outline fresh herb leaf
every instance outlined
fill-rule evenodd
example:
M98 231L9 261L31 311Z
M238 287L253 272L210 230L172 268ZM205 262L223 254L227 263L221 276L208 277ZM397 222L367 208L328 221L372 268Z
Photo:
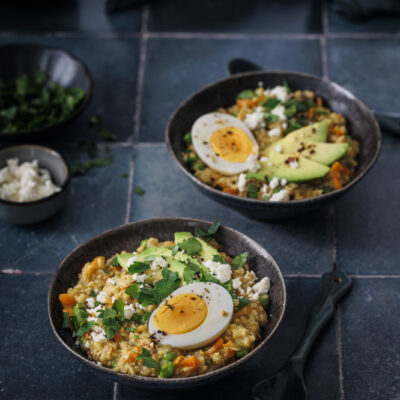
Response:
M111 339L116 335L118 330L121 326L118 320L117 319L117 311L113 309L107 308L105 308L102 317L102 321L106 336L107 339Z
M194 232L197 237L201 237L205 240L210 240L212 235L213 236L216 233L220 225L220 221L216 221L208 228L207 232L198 227L195 227L195 232Z
M270 97L265 100L260 104L267 112L271 112L280 102L280 101L278 98L274 97Z
M189 262L187 265L188 268L195 273L199 273L201 270L200 266L193 262Z
M174 256L176 255L179 250L179 246L177 245L176 245L172 248L172 252L171 255Z
M215 277L209 272L205 269L202 269L200 275L200 280L203 282L209 282L220 283L218 279Z
M286 90L286 91L288 94L291 93L291 90L288 83L286 79L284 79L283 84Z
M277 115L268 113L266 113L268 112L264 113L264 117L267 125L268 124L275 122L279 120L279 117Z
M327 115L330 113L325 110L321 109L316 109L316 112L319 114L323 115Z
M136 331L136 327L126 327L126 330L133 333Z
M141 262L134 262L133 264L128 267L128 272L131 274L138 273L140 274L144 272L150 268L149 264Z
M295 104L293 104L285 110L284 113L287 118L291 118L297 113L297 109Z
M84 306L81 302L80 302L76 304L73 309L74 313L74 316L79 327L83 325L86 321L88 316L88 312L86 310Z
M239 298L239 302L238 309L239 310L244 307L248 305L250 302L251 304L251 300L243 298Z
M104 157L100 157L88 160L82 163L80 162L76 162L72 165L71 170L72 175L74 176L83 175L87 173L91 168L96 167L100 167L107 166L113 163L113 157L110 155L108 155Z
M218 262L224 264L226 264L227 263L225 259L222 256L218 254L217 254L213 256L213 261Z
M134 337L134 339L138 339L141 337L139 335L135 334Z
M63 323L62 327L65 328L70 328L69 317L69 313L67 312L63 312Z
M110 263L111 266L114 267L118 267L120 266L118 261L118 257L117 256L113 258L112 259Z
M78 150L81 152L86 152L89 158L96 158L98 155L98 147L96 143L92 141L81 140L78 144Z
M84 334L90 330L93 325L95 325L97 324L93 321L89 321L84 324L76 331L76 335L79 337L83 336Z
M187 266L184 269L183 274L183 278L186 283L192 283L194 279L196 273L191 269Z
M192 237L178 244L179 248L184 251L190 256L192 256L198 254L202 249L202 245L197 239Z
M331 188L326 187L321 190L323 190L323 194L326 194L331 192L334 190Z
M143 347L142 348L142 353L135 359L138 359L142 360L143 365L146 366L150 368L155 368L158 372L160 369L160 365L156 360L151 357L151 354L149 350Z
M258 197L258 188L255 184L251 183L250 183L248 187L247 196L250 198L257 199Z
M99 131L99 136L102 140L107 141L117 141L118 137L112 132L109 129L105 128L101 128Z
M123 323L124 319L124 304L122 300L120 299L116 299L118 300L115 300L113 305L112 308L114 310L119 314L122 320Z
M184 135L183 140L184 142L189 145L190 144L192 143L191 132L188 132Z
M143 190L143 188L139 186L135 186L134 189L134 193L141 196L145 194L146 192L144 188Z
M96 298L97 296L95 292L94 291L93 289L90 294L90 296Z
M151 314L151 312L144 312L141 316L141 324L144 324L148 322L150 318Z
M128 178L129 176L130 175L126 173L122 173L120 176L122 177L120 178Z
M214 235L216 233L220 226L220 222L218 221L214 222L209 228L208 231L207 231L209 235Z
M265 311L266 310L267 310L269 303L269 296L267 295L260 294L258 299L262 305Z
M234 258L231 265L234 270L244 266L247 260L248 256L248 252L244 252Z
M145 263L149 263L155 260L155 256L147 256L144 260Z
M155 282L154 288L157 297L159 301L157 302L159 303L166 297L180 286L181 280L176 272L170 270L165 267L162 271L162 280Z
M255 95L254 91L250 89L247 89L242 91L237 94L236 99L252 99Z
M101 125L101 116L99 115L94 115L90 117L89 122L90 124L94 126L98 126Z
M232 284L232 280L230 280L222 285L230 294L233 299L239 298L238 297L235 293Z
M110 272L110 270L106 269L102 270L105 272L103 273L109 274Z

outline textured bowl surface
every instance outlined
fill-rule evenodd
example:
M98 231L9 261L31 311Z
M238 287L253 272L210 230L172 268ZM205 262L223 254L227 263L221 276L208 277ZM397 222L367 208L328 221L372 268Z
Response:
M60 132L60 128L76 118L88 105L92 97L93 91L93 79L89 70L83 62L66 51L61 49L31 44L9 44L0 46L0 80L6 81L10 81L23 74L31 74L37 66L50 77L54 81L65 87L79 87L85 90L85 96L83 100L67 118L57 123L36 130L16 132L11 134L0 133L0 140L4 141L27 140L31 140L48 136L50 134L56 134Z
M35 145L21 145L10 147L0 150L0 169L4 167L8 159L17 158L20 163L28 161L38 160L40 168L46 168L50 173L53 183L60 187L61 191L53 193L51 196L35 201L19 203L0 199L0 218L10 223L22 225L31 224L39 222L49 218L59 211L66 203L68 197L70 185L70 175L67 163L59 153L47 147Z
M363 103L347 90L334 83L316 76L292 72L270 72L262 71L239 74L216 82L197 92L181 104L171 117L166 129L166 141L170 153L179 167L195 186L202 192L211 198L228 206L252 218L270 220L285 219L326 205L340 197L360 181L374 164L379 154L381 146L381 136L379 127L372 113ZM347 120L347 125L352 136L360 142L361 146L355 178L342 189L310 199L285 202L268 202L240 197L222 192L203 183L192 174L188 166L184 162L182 156L185 146L182 139L184 134L190 131L195 120L203 114L214 111L220 107L227 107L234 104L237 93L245 89L257 86L258 82L263 82L266 88L282 84L286 80L293 91L306 89L314 91L317 95L322 97L330 109L343 115Z
M215 237L227 254L236 255L245 251L249 252L248 262L258 277L268 276L271 280L270 303L268 311L269 321L262 331L260 341L257 347L245 357L220 369L196 377L171 379L150 378L119 373L90 361L84 352L74 344L76 339L72 337L71 332L62 328L62 308L58 299L58 295L77 283L79 273L86 262L101 254L107 258L123 250L133 251L143 238L154 237L164 240L170 240L177 231L193 231L196 226L206 229L210 226L212 222L182 218L162 218L160 219L150 219L131 223L103 233L84 243L67 256L54 274L50 284L48 295L48 310L50 322L55 335L64 346L83 362L98 371L107 374L110 379L133 386L145 389L162 391L183 389L183 390L206 384L222 377L244 364L248 360L266 344L281 322L286 304L286 291L284 281L279 267L267 251L257 243L243 234L230 228L221 226Z

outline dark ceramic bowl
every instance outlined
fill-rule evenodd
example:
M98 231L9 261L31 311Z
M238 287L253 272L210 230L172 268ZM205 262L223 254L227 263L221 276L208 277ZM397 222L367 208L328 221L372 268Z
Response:
M5 141L12 141L31 140L60 134L61 129L76 118L88 106L93 94L93 78L88 68L83 62L66 51L61 49L32 44L9 44L0 46L0 80L6 81L10 81L23 74L31 74L37 66L50 77L50 78L64 87L81 87L85 92L85 97L70 115L65 119L61 121L42 128L29 131L23 131L12 133L0 133L0 140Z
M38 160L40 168L46 168L50 173L53 183L60 187L62 191L56 192L49 196L39 200L19 203L0 199L0 218L12 224L24 225L36 223L45 220L49 218L59 211L66 203L68 197L70 186L70 175L69 168L66 162L58 152L46 147L35 145L21 145L10 147L0 150L0 170L4 167L8 159L14 158L18 158L20 163L28 161Z
M159 218L134 222L103 233L84 243L66 257L53 275L48 292L48 312L51 325L54 333L63 346L81 361L94 369L107 375L110 379L125 384L144 389L163 391L193 388L221 378L244 364L264 347L278 327L284 314L286 303L286 293L285 284L280 269L272 257L262 246L243 234L230 228L221 226L215 237L227 254L235 255L245 251L249 252L249 263L258 277L269 276L271 280L269 315L269 321L261 333L261 339L256 348L246 356L218 370L194 377L170 379L153 378L130 375L114 371L89 360L85 353L76 345L70 331L62 328L62 308L58 298L59 294L64 292L70 287L75 285L78 279L78 275L85 263L97 256L102 255L108 258L119 251L135 249L143 238L154 237L164 240L170 240L177 231L193 231L196 226L206 230L212 224L206 221L182 218Z
M276 220L288 218L326 205L337 199L350 190L362 179L374 164L379 154L381 146L381 136L378 124L370 110L363 103L347 90L333 82L311 75L299 73L278 71L272 72L262 71L238 74L211 84L199 91L183 102L171 116L166 129L166 141L169 152L181 170L198 189L210 198L230 207L251 218L269 220ZM323 98L330 109L343 115L347 120L347 125L352 136L360 142L361 146L355 178L342 189L309 199L286 202L269 202L232 195L213 188L203 183L193 175L188 166L183 160L182 153L186 148L182 139L185 133L190 131L195 120L202 115L216 110L220 107L227 107L235 103L237 93L250 87L257 87L258 82L263 82L266 88L282 84L285 79L293 90L311 90Z

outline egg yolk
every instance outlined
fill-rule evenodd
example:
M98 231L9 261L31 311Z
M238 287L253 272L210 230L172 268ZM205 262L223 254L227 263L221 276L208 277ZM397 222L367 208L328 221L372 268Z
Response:
M154 323L159 330L170 334L183 334L192 331L201 325L206 318L208 312L207 305L201 297L195 294L189 293L176 295L162 304L157 311L154 317Z
M245 162L251 154L255 154L253 143L247 134L242 129L235 127L223 127L213 132L210 138L210 144L216 155L229 162Z

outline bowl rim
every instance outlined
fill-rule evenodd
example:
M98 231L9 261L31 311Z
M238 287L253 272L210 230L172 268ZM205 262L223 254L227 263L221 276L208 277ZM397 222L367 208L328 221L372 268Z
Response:
M5 138L10 139L22 136L40 133L60 126L69 122L79 115L88 105L93 97L94 87L94 79L86 63L64 48L48 45L50 46L33 43L7 43L0 46L0 51L9 48L21 48L28 47L55 52L63 53L63 57L68 57L82 66L84 73L88 79L89 87L83 99L71 114L66 118L60 121L38 128L31 130L26 130L10 133L0 132L0 139Z
M98 364L88 358L83 356L71 347L59 336L54 323L51 312L51 298L58 275L61 269L68 259L94 240L98 240L122 228L129 226L134 227L144 223L149 223L159 221L176 221L213 224L211 221L193 218L181 217L161 217L159 218L149 218L131 222L103 232L85 241L69 253L61 262L53 274L50 280L47 299L47 308L49 321L53 332L58 340L62 345L82 362L101 371L113 376L129 380L136 383L148 384L153 383L161 384L166 388L173 388L184 382L195 384L212 377L217 379L219 375L223 376L227 373L245 363L261 350L270 340L281 324L286 311L287 299L287 293L285 281L281 270L278 264L268 251L258 242L239 231L224 225L220 225L225 229L237 235L261 248L269 257L276 272L276 276L282 283L282 290L283 302L281 305L281 310L274 328L261 342L245 356L216 370L203 374L190 377L164 379L157 377L146 377L138 375L132 375L115 371L107 367Z
M374 115L364 102L363 102L347 89L340 85L326 78L311 74L301 72L280 70L262 70L256 71L246 72L229 76L212 82L198 90L185 99L178 105L169 119L165 131L165 139L168 151L180 169L185 175L204 190L229 201L246 203L250 205L257 205L262 204L272 208L289 208L295 205L299 206L313 204L320 201L332 199L341 194L345 193L362 179L370 170L377 160L381 150L382 144L382 136L379 125ZM179 160L176 154L170 139L171 125L182 108L185 105L191 100L205 91L219 84L241 78L263 74L280 75L290 75L300 77L306 79L311 79L326 83L338 89L349 97L360 106L360 107L372 120L377 141L377 145L374 155L367 165L361 173L340 189L314 197L300 200L291 200L287 202L278 201L276 202L266 202L262 200L247 198L220 191L202 182L184 167L184 163Z
M15 150L25 148L29 149L31 148L35 148L43 152L49 153L57 158L61 163L65 171L66 175L63 183L59 186L61 190L53 193L51 195L37 200L24 202L16 202L0 198L0 204L16 206L17 207L32 206L44 203L53 199L63 194L69 185L71 180L71 174L70 169L67 162L61 154L55 150L45 146L33 144L24 144L20 145L10 146L0 150L0 154L7 151L11 150ZM39 157L37 159L40 165ZM4 167L0 165L0 169ZM49 170L50 174L53 172Z

